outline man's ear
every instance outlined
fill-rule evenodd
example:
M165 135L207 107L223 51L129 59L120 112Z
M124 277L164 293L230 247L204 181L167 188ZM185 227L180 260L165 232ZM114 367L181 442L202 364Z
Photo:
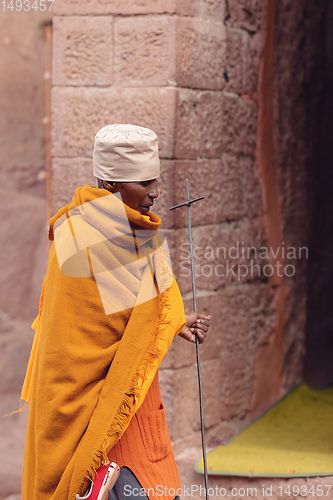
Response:
M106 181L104 180L102 181L103 187L103 188L111 192L113 192L113 191L115 187L115 183L110 181Z

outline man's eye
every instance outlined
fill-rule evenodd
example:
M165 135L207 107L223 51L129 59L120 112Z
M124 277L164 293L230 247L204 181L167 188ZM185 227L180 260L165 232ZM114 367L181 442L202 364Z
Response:
M142 181L141 184L142 186L147 187L149 185L150 181Z

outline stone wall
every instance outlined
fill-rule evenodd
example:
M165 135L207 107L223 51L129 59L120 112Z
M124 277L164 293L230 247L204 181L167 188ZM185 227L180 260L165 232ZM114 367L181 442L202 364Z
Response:
M223 443L301 379L304 346L306 259L275 257L257 250L271 247L275 253L288 246L300 247L306 244L308 232L305 166L307 158L303 111L306 99L303 89L305 58L314 56L310 50L302 54L302 38L306 31L302 6L287 0L240 0L236 2L219 0L115 0L111 1L81 0L72 1L58 0L54 3L53 35L52 144L52 212L70 201L76 186L95 182L91 172L93 140L96 132L107 123L122 122L137 123L151 128L158 133L162 163L161 194L155 210L161 216L173 258L173 266L188 310L192 308L185 209L169 213L169 207L185 200L185 179L189 177L192 197L205 195L205 200L197 203L192 210L199 309L213 315L210 339L201 347L206 433L208 444ZM3 352L10 353L1 359L7 385L3 400L6 412L14 410L31 341L28 326L36 309L43 266L44 216L45 202L36 175L43 170L43 143L40 104L31 107L31 102L42 103L42 85L38 79L32 99L22 98L14 128L18 130L23 109L26 114L24 134L27 139L17 152L18 163L12 165L10 151L17 146L14 133L0 146L5 153L1 173L4 189L2 200L8 219L4 242L8 258L4 266L3 311ZM160 377L169 426L183 481L194 484L202 479L191 472L200 447L199 416L194 346L177 337L161 368ZM22 448L24 423L20 415L14 417L18 432L3 442L3 450ZM36 74L42 74L42 40L25 53ZM9 475L14 459L2 473L6 494L19 492L19 474ZM278 266L295 264L296 274L290 278L278 275ZM23 181L24 193L12 192L13 179ZM25 96L20 87L22 79L14 77L20 95ZM26 253L18 253L17 234ZM229 479L222 478L216 484L229 485ZM10 90L9 77L1 96ZM34 39L20 39L20 47ZM6 116L13 117L8 102ZM18 373L12 369L18 365L23 369ZM293 85L293 75L297 77L297 85ZM3 432L9 435L9 423Z
M1 45L0 60L0 171L1 253L0 272L1 276L0 297L0 371L1 375L0 416L1 500L13 493L19 495L21 488L21 468L24 446L26 412L2 418L2 416L18 409L20 405L20 392L34 333L30 325L37 314L41 286L46 267L47 251L47 229L45 192L44 135L44 31L41 23L49 19L50 14L38 12L19 12L8 10L0 13L0 41Z
M94 182L90 173L93 136L101 126L115 122L133 122L152 128L158 134L162 161L161 199L156 209L162 218L172 251L174 267L187 307L191 308L186 242L185 211L169 213L168 207L185 200L185 178L190 178L192 196L206 195L205 201L193 208L194 242L201 254L206 247L211 249L210 255L200 255L197 263L197 281L200 307L214 316L211 340L202 349L206 418L209 439L224 439L239 429L250 414L254 387L254 359L259 345L271 335L275 308L269 284L257 274L239 279L223 271L217 249L241 244L258 247L265 241L264 227L260 219L262 209L260 185L254 168L256 141L258 72L262 37L262 2L251 4L244 15L245 4L232 7L227 29L224 22L226 14L224 1L169 2L167 6L159 2L78 2L74 4L59 0L55 6L53 66L53 203L55 209L69 201L76 184ZM197 403L197 387L193 345L184 345L183 339L177 339L161 370L161 383L169 411L169 426L176 453L198 443L199 414ZM250 264L250 258L229 260L229 265Z
M76 185L94 182L90 172L94 133L108 122L133 122L152 128L158 134L162 161L161 199L156 209L162 218L172 251L174 267L187 307L191 308L185 212L168 212L168 207L185 200L185 178L190 178L192 196L206 195L205 200L193 208L194 243L197 248L197 282L200 307L214 315L211 339L202 349L206 420L209 440L226 440L255 413L266 408L283 393L282 376L284 323L282 293L275 293L276 281L264 275L263 269L271 260L247 252L247 247L276 246L282 242L270 238L263 197L266 182L256 161L258 106L262 97L259 79L260 57L263 41L263 3L246 1L230 4L230 18L225 22L226 14L224 1L171 2L166 6L159 2L104 2L82 1L71 3L59 0L55 6L54 28L52 117L53 189L53 209L68 202ZM197 390L193 346L184 344L182 339L177 339L161 370L161 382L169 410L169 427L177 453L198 443L198 423ZM267 358L273 365L272 377L262 377ZM238 255L231 256L231 247L238 248Z
M285 247L303 248L302 257L287 260L295 266L296 274L285 281L287 296L285 304L285 335L283 351L284 355L282 373L284 388L289 389L302 379L305 347L307 269L311 251L309 247L309 238L310 200L307 190L307 165L309 154L306 137L307 119L306 67L312 59L305 41L309 36L309 32L304 28L307 17L307 4L283 0L276 4L274 55L274 77L272 88L274 95L274 113L275 161L276 183L280 198L280 215L281 233Z

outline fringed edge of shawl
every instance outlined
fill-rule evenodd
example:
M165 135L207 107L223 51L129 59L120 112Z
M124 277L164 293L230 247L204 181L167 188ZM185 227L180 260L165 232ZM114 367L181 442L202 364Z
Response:
M17 414L23 412L28 406L29 402L27 401L24 403L25 400L22 398L20 398L20 405L19 409L12 412L8 414L3 415L3 418Z
M137 371L133 378L129 391L125 396L104 439L92 460L92 464L87 471L86 475L80 486L81 492L86 486L87 479L92 482L100 465L109 461L108 456L108 452L109 448L115 445L125 431L133 409L135 399L140 395L139 380L146 380L148 370L154 366L155 360L159 358L161 354L161 350L158 346L158 333L161 326L171 323L166 320L167 313L162 313L165 308L169 309L170 307L166 294L164 293L159 296L159 305L157 315L157 319L152 341L147 352L139 366ZM112 445L112 438L118 436Z

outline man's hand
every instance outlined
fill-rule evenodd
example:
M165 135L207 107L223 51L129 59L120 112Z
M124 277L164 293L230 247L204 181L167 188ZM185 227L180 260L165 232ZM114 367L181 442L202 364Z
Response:
M197 336L199 340L199 343L203 343L207 335L208 329L209 329L211 316L204 315L194 311L186 315L186 324L179 334L179 335L190 342L195 343L195 337Z

